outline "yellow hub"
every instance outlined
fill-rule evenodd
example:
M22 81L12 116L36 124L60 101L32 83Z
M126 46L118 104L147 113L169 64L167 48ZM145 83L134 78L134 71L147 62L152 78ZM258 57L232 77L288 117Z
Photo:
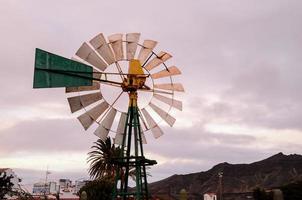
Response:
M128 71L127 78L125 78L122 85L123 91L127 92L132 91L137 91L137 89L143 88L144 85L146 80L146 75L145 77L144 72L139 60L133 59L129 61L129 67Z
M137 91L138 89L142 89L144 87L146 79L146 75L145 75L142 67L139 60L133 59L129 61L129 66L128 71L127 78L124 78L124 80L122 86L123 91L128 92L129 92L129 106L137 106Z

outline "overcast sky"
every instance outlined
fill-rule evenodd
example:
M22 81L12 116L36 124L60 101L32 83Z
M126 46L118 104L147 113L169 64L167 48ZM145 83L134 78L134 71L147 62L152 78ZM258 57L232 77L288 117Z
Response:
M93 0L88 1L72 0L43 1L39 0L2 0L0 4L0 56L1 60L0 137L0 167L15 168L26 184L43 179L47 165L52 172L50 179L69 177L75 180L87 176L86 155L93 142L97 139L92 130L84 131L76 117L70 113L64 89L32 90L34 63L34 52L36 47L71 58L83 42L89 40L100 32L108 35L115 33L142 32L141 38L159 41L156 51L165 50L172 54L173 58L170 63L179 66L183 74L175 79L183 83L186 92L177 96L184 101L184 111L174 113L177 120L175 127L171 128L162 123L165 135L156 140L146 133L148 144L144 146L147 157L157 160L159 164L151 168L151 182L175 174L182 174L207 170L218 162L247 163L263 159L281 151L287 154L302 153L301 143L302 139L302 93L301 89L302 67L302 2L298 0L202 0L169 1L113 0L109 1Z

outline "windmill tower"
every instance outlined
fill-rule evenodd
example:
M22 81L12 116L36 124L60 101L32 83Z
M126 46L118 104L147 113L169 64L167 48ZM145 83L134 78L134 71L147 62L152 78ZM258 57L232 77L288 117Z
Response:
M177 92L184 92L183 86L179 83L173 83L173 76L181 74L180 70L175 66L167 66L166 61L173 57L168 53L162 51L158 53L153 52L158 42L151 40L145 40L139 44L140 33L114 34L106 39L101 32L89 41L82 44L72 59L68 59L45 51L40 49L36 49L34 88L66 87L70 109L72 113L79 113L78 118L85 130L96 125L94 134L103 140L110 134L115 134L114 143L122 148L122 154L112 161L117 167L113 199L134 197L136 199L150 199L147 185L146 166L156 164L156 161L145 158L143 149L143 145L146 141L145 132L150 130L156 139L164 134L158 124L163 120L172 127L176 119L169 114L172 109L182 110L182 102L174 98ZM133 191L129 189L129 181L130 171L134 172L135 186Z

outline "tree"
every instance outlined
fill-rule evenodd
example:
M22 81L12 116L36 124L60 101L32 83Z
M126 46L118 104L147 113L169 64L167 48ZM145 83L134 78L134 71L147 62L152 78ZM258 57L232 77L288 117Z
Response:
M253 196L255 200L273 200L273 197L271 192L267 193L264 189L258 188L257 188L253 190Z
M105 141L98 139L91 148L93 149L92 151L88 153L89 157L88 158L88 162L90 162L90 166L89 171L90 177L94 179L101 179L105 177L110 177L113 179L115 174L116 168L117 167L113 162L114 158L116 158L120 157L121 153L121 149L119 147L115 147L115 146L111 141L111 140L108 136Z
M283 191L284 200L301 200L302 198L302 181L298 181L298 182L291 183L281 187L282 193Z
M0 172L0 199L4 199L4 196L10 192L12 191L13 182L12 184L11 181L12 176L8 176L7 177L6 172Z
M81 188L78 194L81 198L82 191L83 193L85 191L87 195L87 199L90 200L107 200L112 198L112 194L114 185L113 181L111 178L107 177L108 178L105 178L94 180L90 182L86 183L86 185Z

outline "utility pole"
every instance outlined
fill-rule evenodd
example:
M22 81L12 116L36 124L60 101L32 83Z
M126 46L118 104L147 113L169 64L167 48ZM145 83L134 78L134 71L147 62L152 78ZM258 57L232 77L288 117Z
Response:
M48 169L48 165L47 167L46 174L44 188L44 198L46 198L46 187L47 189L48 176L50 173ZM50 189L50 188L49 187L49 189Z
M223 200L223 191L221 190L223 190L222 186L223 172L219 172L218 174L219 182L219 187L218 185L219 189L219 199L217 200Z

